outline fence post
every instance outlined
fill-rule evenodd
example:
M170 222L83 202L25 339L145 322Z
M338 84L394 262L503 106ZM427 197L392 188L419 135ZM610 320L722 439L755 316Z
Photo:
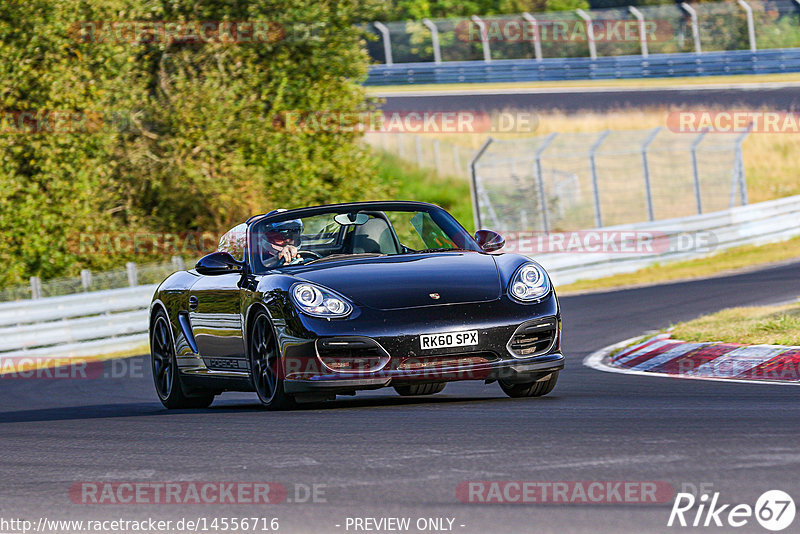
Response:
M433 141L434 159L436 171L441 178L444 174L441 167L440 150L440 145L438 139L434 139Z
M172 256L171 260L172 262L173 267L178 271L186 270L185 269L185 264L184 260L182 256Z
M87 269L82 269L80 273L81 284L83 289L88 291L90 289L92 282L92 278L91 271Z
M138 285L138 278L137 267L136 263L129 262L126 263L126 267L128 282L130 287L134 287Z
M645 140L641 148L643 168L643 172L645 184L646 200L649 219L650 221L654 221L654 212L650 179L649 166L647 155L647 150L649 146L661 130L663 127L656 127Z
M484 21L476 15L472 15L471 19L478 27L481 35L481 39L483 51L484 61L489 63L491 60L491 55L488 34L488 32Z
M380 31L383 37L384 50L385 54L385 65L393 65L392 50L391 41L390 37L390 33L388 27L381 22L374 22L375 27Z
M459 147L456 143L452 145L453 153L454 167L456 174L460 175L462 171L461 167Z
M434 56L434 62L437 64L441 63L441 54L439 38L438 28L431 20L427 18L423 18L422 21L425 26L431 31L432 43L433 50Z
M590 16L582 9L578 8L576 11L577 15L584 21L586 29L588 46L591 59L597 59L596 45L594 35L592 20Z
M704 130L692 143L691 148L691 153L695 195L696 201L697 213L702 215L702 202L697 158L696 151L697 147L702 141L705 136L708 132L708 130Z
M692 6L685 2L682 2L680 5L690 16L692 24L692 31L695 48L695 53L702 53L701 43L700 38L698 20L697 12Z
M748 205L748 200L747 185L744 167L743 158L742 144L749 134L753 127L753 123L750 123L745 132L736 139L735 160L738 165L739 174L738 178L739 182L740 199L742 205ZM796 0L798 3L800 6L800 0Z
M610 129L602 132L596 141L592 145L589 152L594 201L595 209L595 223L597 228L602 228L602 219L601 206L599 192L597 172L595 160L595 152L610 133Z
M642 58L647 58L649 54L648 50L647 37L644 16L641 11L634 6L629 6L628 8L630 13L637 19L640 37L641 52Z
M543 172L541 164L541 155L548 147L556 137L558 133L552 133L547 136L543 142L535 152L535 159L537 178L538 193L542 217L543 229L545 233L549 233L549 217L544 188Z
M538 23L538 21L529 13L525 11L522 15L523 19L530 23L533 29L534 49L535 57L537 61L542 61L542 53L540 33Z
M476 167L477 162L483 155L493 141L492 137L488 137L481 147L470 161L469 165L470 171L470 191L472 203L473 217L474 227L476 231L481 229L481 219L478 201L478 187Z
M419 135L415 135L415 141L416 159L418 168L422 168L423 165L422 160L423 155L422 152L422 148L421 139Z
M753 12L751 6L744 0L737 0L738 4L746 11L746 16L748 29L748 33L750 49L753 53L757 50L756 35L755 37Z
M41 281L39 277L35 276L31 277L30 276L31 296L32 299L38 299L42 298L42 292Z

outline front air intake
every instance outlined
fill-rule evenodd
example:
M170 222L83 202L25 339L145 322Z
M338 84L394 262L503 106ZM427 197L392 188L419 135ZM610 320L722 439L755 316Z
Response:
M324 366L331 371L347 373L372 372L382 369L388 362L390 358L388 353L375 340L365 337L349 336L347 337L326 338L317 340L316 345L318 357Z
M554 317L547 317L524 323L515 331L510 340L507 347L514 357L521 358L526 358L535 356L545 354L551 350L555 344L558 336L558 320Z

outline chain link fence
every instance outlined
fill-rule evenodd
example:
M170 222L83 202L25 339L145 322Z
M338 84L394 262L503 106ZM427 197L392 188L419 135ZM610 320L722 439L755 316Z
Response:
M660 5L495 16L373 23L367 28L377 36L367 44L370 55L376 62L390 65L396 63L523 59L617 56L691 52L749 50L800 47L800 2L796 0L739 0L726 2L679 3Z
M443 177L448 176L464 178L468 177L470 162L476 153L477 149L434 137L407 133L369 133L364 135L364 141L372 147L392 154L405 161L412 162L420 169L425 168L436 171L439 176Z
M662 128L650 130L608 131L600 133L565 133L514 140L487 140L471 164L473 206L476 228L488 227L501 232L524 231L557 232L667 219L721 210L748 203L741 145L747 134L678 134Z
M185 263L183 258L175 256L169 263L158 263L138 265L134 263L128 263L124 269L120 269L101 272L81 271L80 277L67 277L51 279L43 282L37 277L31 277L29 284L9 287L0 291L0 302L6 302L76 294L85 292L132 287L159 283L174 272L185 269Z

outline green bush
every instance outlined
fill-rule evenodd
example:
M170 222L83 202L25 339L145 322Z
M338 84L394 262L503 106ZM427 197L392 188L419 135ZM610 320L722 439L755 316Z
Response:
M102 269L136 257L132 254L103 255L78 253L70 244L79 233L221 231L253 214L275 208L385 196L391 191L374 178L375 164L355 133L300 133L276 128L272 120L283 112L323 110L346 112L364 110L369 105L359 84L366 74L368 60L356 22L372 18L374 6L368 2L285 0L206 2L179 0L5 0L0 6L0 108L8 118L16 111L67 112L103 117L103 126L83 133L13 133L13 127L0 133L0 259L6 267L0 274L0 286L19 282L32 275L50 277L75 274L80 268ZM244 43L170 41L132 42L110 38L101 32L90 38L84 21L266 21L273 27L282 29L281 38Z

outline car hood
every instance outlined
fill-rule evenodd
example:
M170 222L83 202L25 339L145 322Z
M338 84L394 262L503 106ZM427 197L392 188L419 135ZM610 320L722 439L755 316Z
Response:
M301 268L300 272L291 273L297 278L320 284L340 293L358 305L384 310L461 303L484 302L498 299L502 292L500 277L492 255L473 252L443 252L438 253L351 259L322 263Z

